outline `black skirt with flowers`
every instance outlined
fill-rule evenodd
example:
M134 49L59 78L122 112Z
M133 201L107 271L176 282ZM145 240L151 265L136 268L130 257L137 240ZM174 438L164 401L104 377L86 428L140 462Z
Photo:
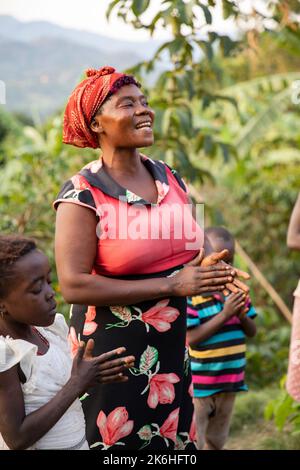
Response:
M87 439L91 448L104 450L141 449L153 450L172 449L194 449L196 439L193 412L191 375L189 365L188 351L185 343L186 333L186 297L171 297L165 299L141 302L134 305L106 307L99 307L72 305L71 324L84 342L93 337L95 344L94 355L98 355L121 346L126 347L126 353L136 357L135 367L127 372L129 379L126 383L99 385L89 390L82 398L82 404L86 420ZM166 271L150 275L122 277L124 279L140 279L169 276L176 268Z

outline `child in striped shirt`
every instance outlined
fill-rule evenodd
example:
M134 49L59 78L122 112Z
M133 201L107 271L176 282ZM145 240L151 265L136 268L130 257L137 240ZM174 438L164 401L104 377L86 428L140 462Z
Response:
M245 355L246 350L245 337L253 337L256 333L256 327L253 319L256 315L256 311L252 306L248 298L246 302L247 314L241 314L245 307L245 294L240 291L225 297L219 294L212 294L208 297L196 296L188 299L187 320L187 337L190 347L190 352L197 431L197 442L199 450L221 450L226 442L229 432L231 416L237 391L248 391L244 380L246 360ZM210 246L205 246L205 254L209 255L211 251L218 252L226 248L229 252L227 263L232 264L234 257L234 238L226 229L219 227L206 229L206 240Z

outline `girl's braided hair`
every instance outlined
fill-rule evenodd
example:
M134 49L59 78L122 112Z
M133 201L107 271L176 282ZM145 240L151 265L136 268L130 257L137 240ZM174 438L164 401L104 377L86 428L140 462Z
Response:
M14 265L20 258L29 253L37 248L35 241L31 239L22 236L12 235L0 235L0 298L6 296L9 290L9 285L15 274L14 269Z

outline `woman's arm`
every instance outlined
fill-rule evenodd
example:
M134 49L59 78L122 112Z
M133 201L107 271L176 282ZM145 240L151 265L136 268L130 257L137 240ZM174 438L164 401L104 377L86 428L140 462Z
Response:
M67 302L72 303L101 306L108 305L126 305L148 300L178 295L180 296L195 295L223 288L230 275L230 268L220 264L205 268L199 268L200 261L196 267L191 265L183 268L176 276L169 278L165 277L161 278L140 280L121 280L98 275L91 275L97 250L97 237L96 230L97 222L94 212L87 208L75 204L61 203L57 211L55 244L56 264L62 294Z
M300 250L300 192L298 196L298 197L291 216L287 235L287 246L291 249Z

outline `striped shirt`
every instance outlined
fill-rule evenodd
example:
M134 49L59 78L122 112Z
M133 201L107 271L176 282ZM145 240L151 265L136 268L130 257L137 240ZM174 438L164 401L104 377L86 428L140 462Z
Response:
M244 381L246 361L245 353L246 351L245 334L241 326L241 322L237 316L233 316L215 333L207 339L201 342L195 347L190 349L190 353L192 376L194 393L194 397L203 397L212 395L221 392L232 392L248 390L248 388ZM187 316L187 328L192 329L210 320L216 315L222 311L224 306L219 297L217 295L212 297L206 297L196 296L188 299ZM256 312L253 306L249 302L247 315L251 318L256 318Z

